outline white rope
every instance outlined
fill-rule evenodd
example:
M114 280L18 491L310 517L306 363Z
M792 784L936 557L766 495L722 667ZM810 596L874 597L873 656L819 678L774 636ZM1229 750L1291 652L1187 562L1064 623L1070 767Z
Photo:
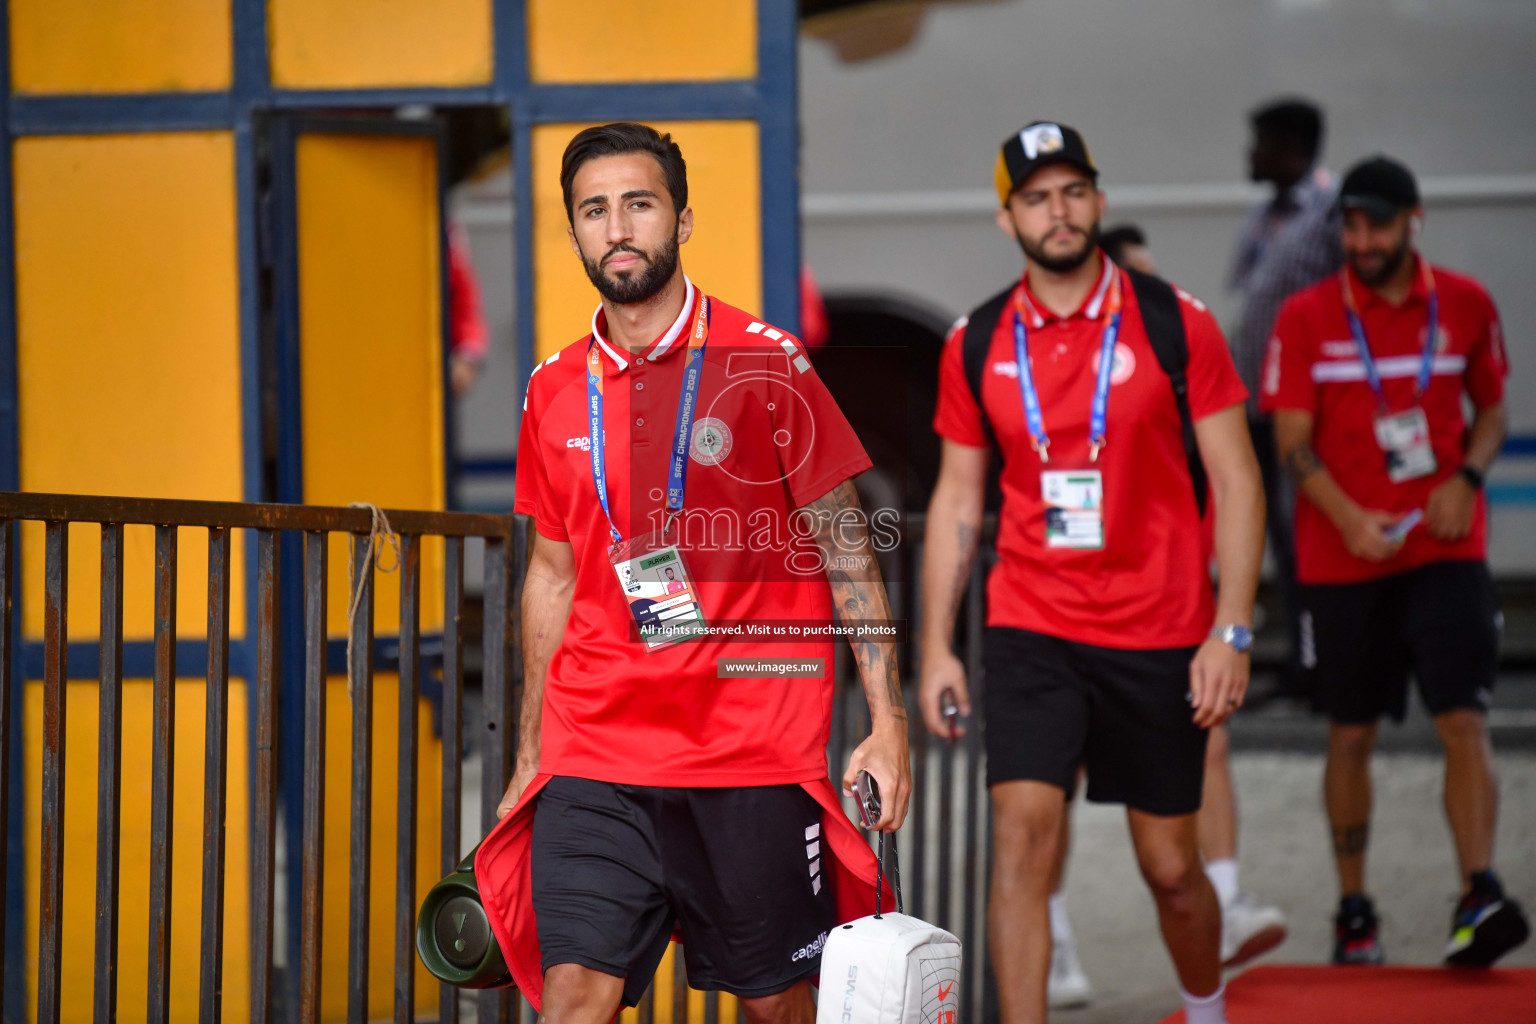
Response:
M371 521L364 561L364 574L376 570L383 573L393 572L398 569L401 561L400 537L391 527L384 511L372 503L352 502L347 507L365 509L370 512ZM358 535L349 533L348 566L349 594L347 645L347 679L349 701L353 698L352 666L354 623L361 599L365 575L356 573L355 548ZM381 537L394 551L394 563L386 566L379 557Z

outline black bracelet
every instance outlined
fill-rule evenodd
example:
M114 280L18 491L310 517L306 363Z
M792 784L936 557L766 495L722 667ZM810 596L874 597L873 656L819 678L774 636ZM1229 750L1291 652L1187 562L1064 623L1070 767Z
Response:
M1458 468L1457 473L1471 485L1476 490L1483 490L1485 479L1483 473L1469 465L1463 464Z

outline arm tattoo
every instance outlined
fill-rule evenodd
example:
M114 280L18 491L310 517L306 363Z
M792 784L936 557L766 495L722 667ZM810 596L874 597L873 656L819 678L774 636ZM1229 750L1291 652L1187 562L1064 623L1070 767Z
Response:
M957 617L959 608L968 587L970 573L976 552L977 530L974 526L961 521L957 526L958 556L948 609L948 619L952 626Z
M1339 857L1362 856L1366 851L1369 833L1369 823L1357 824L1333 829L1334 852Z
M1324 468L1320 460L1307 442L1301 442L1286 452L1283 460L1287 470L1297 484L1302 483L1314 473Z
M816 515L817 542L829 560L826 572L838 621L845 625L872 622L889 623L892 618L888 597L868 537L867 522L849 523L845 511L861 512L857 493L851 480L845 480L828 494L804 507ZM907 718L894 643L855 640L850 645L866 694L873 708L882 683L884 698L893 717L904 722ZM840 551L845 527L853 536L850 545L852 555L864 557L860 569L852 573L843 567L849 563L839 558L832 562L834 554Z

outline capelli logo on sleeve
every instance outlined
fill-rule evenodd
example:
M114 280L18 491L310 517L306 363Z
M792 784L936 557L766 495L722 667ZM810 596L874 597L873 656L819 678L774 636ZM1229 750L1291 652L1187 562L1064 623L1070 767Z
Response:
M568 438L565 444L566 449L578 448L584 451L590 452L591 448L591 438L585 435Z

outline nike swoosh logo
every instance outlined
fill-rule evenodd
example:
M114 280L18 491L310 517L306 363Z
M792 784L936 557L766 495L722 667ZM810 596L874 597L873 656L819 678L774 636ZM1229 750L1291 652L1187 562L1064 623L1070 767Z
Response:
M954 982L952 981L946 985L939 986L939 998L941 1002L945 1001L953 987Z

